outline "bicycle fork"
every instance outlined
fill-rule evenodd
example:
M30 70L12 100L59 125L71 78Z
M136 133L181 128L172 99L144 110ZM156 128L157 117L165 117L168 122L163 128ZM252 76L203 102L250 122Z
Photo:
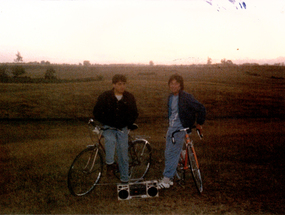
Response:
M90 155L86 164L84 168L83 169L84 172L87 173L91 173L93 170L94 166L97 156L99 156L98 153L99 149L97 148L95 148Z

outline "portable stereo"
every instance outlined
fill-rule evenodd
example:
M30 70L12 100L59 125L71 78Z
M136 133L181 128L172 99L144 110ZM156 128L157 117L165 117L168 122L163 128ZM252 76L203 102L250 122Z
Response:
M155 180L153 181L147 181L134 183L124 184L118 184L117 186L118 200L128 200L134 198L147 198L158 197L158 190L157 186L158 182Z

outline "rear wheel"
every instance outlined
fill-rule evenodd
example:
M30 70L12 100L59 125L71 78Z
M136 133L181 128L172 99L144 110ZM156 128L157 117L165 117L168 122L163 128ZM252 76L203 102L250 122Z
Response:
M68 175L68 187L71 193L76 196L82 196L87 194L93 190L99 181L103 171L103 158L100 150L96 146L87 148L80 153L78 155L74 160L69 170Z
M188 145L187 147L188 151L188 156L190 168L195 184L197 189L199 193L202 193L203 189L201 173L200 171L198 162L196 154L193 146Z
M150 144L145 140L135 140L130 144L129 149L129 171L130 179L133 180L139 180L143 179L146 175L150 167L151 161L151 155L152 153Z

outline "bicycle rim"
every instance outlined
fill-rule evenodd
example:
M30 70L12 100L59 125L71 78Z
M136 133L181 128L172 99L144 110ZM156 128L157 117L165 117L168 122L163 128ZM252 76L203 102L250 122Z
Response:
M71 166L68 173L68 187L71 193L72 194L76 196L82 196L87 194L93 190L99 181L102 174L103 168L103 162L101 153L97 147L89 147L84 150L76 157Z
M194 147L191 148L189 144L187 149L188 153L188 158L191 172L197 189L199 193L202 193L203 191L202 179L201 174L199 167L198 162L194 148Z
M146 175L150 167L151 161L151 147L149 143L145 140L136 140L131 143L131 144L129 148L129 170L130 180L138 180L143 179Z

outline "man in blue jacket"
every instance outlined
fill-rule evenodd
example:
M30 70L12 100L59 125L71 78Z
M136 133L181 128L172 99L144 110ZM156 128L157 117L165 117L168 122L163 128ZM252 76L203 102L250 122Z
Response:
M179 129L186 128L192 128L197 121L196 128L202 131L202 125L204 124L206 112L205 107L199 102L190 94L184 91L184 82L182 77L178 74L174 74L169 78L168 85L171 93L168 99L168 113L169 125L167 133L165 153L165 168L163 174L163 178L159 182L158 187L159 189L168 188L174 184L172 180L175 175L177 166L179 161L179 157L182 149L185 136L185 132L179 132L175 134L175 144L172 143L171 136L173 132Z
M110 177L115 167L114 161L115 149L117 149L118 161L121 182L124 183L129 181L128 172L129 165L128 150L128 128L134 123L138 116L136 101L133 95L125 90L126 88L126 79L125 75L115 74L112 79L113 89L106 91L99 96L96 104L93 111L94 118L104 125L104 128L112 127L118 130L105 130L103 134L105 139L106 160L107 168L107 173Z

